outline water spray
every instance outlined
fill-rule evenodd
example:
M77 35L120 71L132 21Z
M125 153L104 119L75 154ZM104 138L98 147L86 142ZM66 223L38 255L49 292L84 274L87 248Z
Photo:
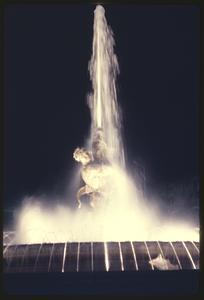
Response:
M49 209L49 199L46 200L46 206L42 203L44 199L32 197L27 199L17 214L15 243L21 243L68 242L104 242L115 241L119 242L153 240L165 241L188 240L199 241L199 231L194 231L194 225L188 220L174 219L167 221L158 209L142 195L137 190L137 183L133 181L125 167L124 149L121 132L122 122L121 109L117 101L116 80L119 73L119 67L116 54L114 50L115 44L112 31L105 18L105 10L101 5L97 5L94 16L92 55L88 67L92 84L92 92L89 96L88 104L90 109L91 118L90 133L86 147L77 147L73 155L75 160L81 163L81 174L84 184L78 191L76 198L80 209L71 209L66 205L58 205ZM91 211L82 201L83 196L88 194ZM106 247L106 265L108 269L108 251Z

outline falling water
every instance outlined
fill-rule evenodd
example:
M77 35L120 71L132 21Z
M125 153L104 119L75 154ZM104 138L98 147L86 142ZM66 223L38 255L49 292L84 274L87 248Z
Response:
M124 159L124 151L121 133L121 114L119 106L117 102L116 83L116 79L119 72L119 68L117 58L114 52L114 47L115 43L112 30L108 25L105 16L105 9L100 5L97 6L94 12L94 26L92 56L89 65L90 76L93 88L93 93L89 97L89 106L91 113L91 133L90 140L92 143L97 128L102 128L105 142L108 147L108 156L111 162L124 167L125 160Z

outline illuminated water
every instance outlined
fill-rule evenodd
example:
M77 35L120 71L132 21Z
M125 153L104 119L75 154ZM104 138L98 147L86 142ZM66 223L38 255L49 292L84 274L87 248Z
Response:
M93 89L92 93L89 97L89 104L91 115L91 130L88 144L90 148L97 128L102 128L104 135L104 140L108 147L108 157L112 164L112 177L109 183L108 193L106 195L106 205L98 208L92 211L85 206L80 209L73 210L66 205L56 205L52 207L49 203L49 199L42 198L28 197L20 208L16 215L16 242L23 243L59 242L72 241L130 241L153 240L167 241L186 240L199 241L199 230L195 230L195 226L191 220L170 218L161 213L159 207L144 197L136 188L137 183L132 180L125 168L124 150L121 133L121 112L117 102L116 83L117 74L119 73L117 58L114 52L114 43L113 34L105 19L105 12L102 6L98 5L94 12L93 48L89 68ZM106 258L106 268L108 268L108 261ZM72 201L76 201L76 199L68 199Z
M104 135L104 140L108 147L108 156L111 162L115 163L123 167L125 162L124 157L124 151L121 133L121 112L117 101L116 82L117 75L119 72L119 67L116 55L114 52L114 47L115 43L111 29L108 25L105 16L105 9L99 4L94 11L94 19L92 55L89 65L90 76L93 88L93 93L89 95L89 106L91 113L91 135L90 139L93 140L93 137L97 128L102 128Z

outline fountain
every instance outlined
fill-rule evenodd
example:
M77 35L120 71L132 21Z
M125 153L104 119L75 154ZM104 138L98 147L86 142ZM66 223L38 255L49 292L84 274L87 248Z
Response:
M80 198L85 194L89 194L91 199L89 204L94 208L96 203L96 198L101 198L105 191L105 189L110 191L111 186L106 184L119 179L115 177L121 176L117 168L124 171L125 165L124 148L121 133L121 111L117 101L116 82L117 75L119 72L119 67L116 54L114 52L114 47L115 43L112 31L108 25L105 16L105 10L101 5L97 5L94 14L94 26L92 56L89 65L90 78L92 82L93 92L89 95L88 100L91 116L91 125L90 136L87 142L88 151L84 149L77 148L74 153L75 160L79 161L83 164L82 173L82 177L86 185L80 188L77 194L78 207L82 207ZM105 199L108 196L106 192Z
M98 4L94 13L94 27L92 57L89 63L89 69L93 90L88 99L91 116L91 122L90 135L84 148L76 148L73 155L75 160L82 163L81 174L85 185L79 189L77 195L78 205L81 209L73 211L63 206L58 206L54 208L44 207L31 197L20 212L17 224L17 234L13 239L13 232L9 233L13 241L4 244L4 250L5 272L18 272L23 265L22 272L44 272L113 271L166 270L199 269L199 234L188 223L176 220L162 222L162 218L156 210L139 195L126 169L125 164L124 150L121 132L122 117L120 108L117 101L116 84L117 75L119 71L118 61L114 51L115 44L112 31L106 21L104 8ZM94 208L91 212L82 205L81 197L85 194L90 194L90 206Z

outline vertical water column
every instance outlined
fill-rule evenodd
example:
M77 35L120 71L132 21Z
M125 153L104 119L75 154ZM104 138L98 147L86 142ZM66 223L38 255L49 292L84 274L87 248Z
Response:
M90 78L92 82L93 90L89 97L89 101L88 102L91 114L91 126L90 143L91 143L98 127L103 130L104 140L108 147L108 157L111 162L119 166L124 167L125 163L124 154L124 150L121 133L121 112L117 101L116 84L117 75L119 74L119 67L117 58L114 52L114 47L115 43L111 29L108 25L105 16L105 10L101 5L97 5L94 14L92 56L89 65Z

